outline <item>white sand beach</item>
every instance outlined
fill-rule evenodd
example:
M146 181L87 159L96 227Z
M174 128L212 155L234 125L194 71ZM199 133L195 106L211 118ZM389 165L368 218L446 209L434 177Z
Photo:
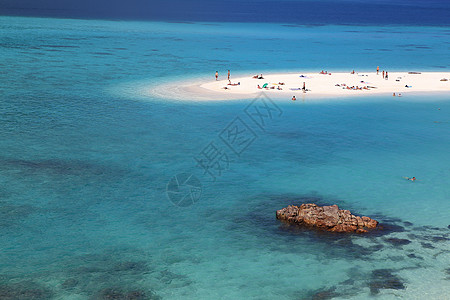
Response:
M150 92L164 98L206 100L222 100L251 98L263 92L274 98L292 98L293 96L305 98L324 98L375 95L389 95L399 97L421 93L443 93L450 92L450 72L388 72L388 78L383 78L382 72L359 72L351 73L333 72L324 74L318 73L299 73L284 74L262 74L262 79L254 78L255 74L237 78L231 77L229 82L226 74L222 76L216 81L213 75L211 80L206 82L182 82L172 83L167 86L153 88ZM306 90L302 90L304 85Z

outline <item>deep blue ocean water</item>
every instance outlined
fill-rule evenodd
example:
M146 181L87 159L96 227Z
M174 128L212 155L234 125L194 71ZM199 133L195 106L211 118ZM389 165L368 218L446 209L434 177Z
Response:
M419 25L450 26L450 2L446 0L340 0L232 0L225 1L211 0L132 0L128 1L108 0L64 0L60 1L46 0L33 1L27 0L1 0L0 5L0 15L8 15L92 19L141 20L178 21L185 22L233 22L307 24L318 24L322 25L333 24L372 25L376 26L398 24L415 26Z
M311 25L195 22L191 23L144 22L0 17L0 298L13 299L236 299L309 299L321 296L338 299L444 299L449 293L449 235L450 95L418 95L399 98L378 97L315 101L273 99L279 112L261 128L244 112L251 100L220 102L183 101L159 98L146 92L153 86L177 80L210 79L217 69L222 75L230 68L233 76L263 72L350 71L374 71L377 65L386 70L419 71L449 71L450 30L449 26L401 26ZM275 218L276 209L305 202L331 204L379 219L392 232L386 235L340 236L298 230L281 225ZM167 197L168 182L179 173L191 173L201 182L203 195L188 207L175 206ZM219 139L222 132L237 117L248 125L255 139L238 157ZM228 167L214 180L199 167L195 161L212 141L228 158ZM417 176L418 182L408 182L403 177Z

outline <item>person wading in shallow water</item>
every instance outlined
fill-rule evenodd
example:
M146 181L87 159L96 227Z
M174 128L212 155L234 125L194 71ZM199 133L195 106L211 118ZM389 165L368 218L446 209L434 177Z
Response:
M379 66L377 66L377 76L379 73Z
M228 80L230 80L230 70L228 70Z
M218 71L216 71L215 76L217 82L218 79Z
M292 101L295 101L296 99L296 97L294 95L292 98Z

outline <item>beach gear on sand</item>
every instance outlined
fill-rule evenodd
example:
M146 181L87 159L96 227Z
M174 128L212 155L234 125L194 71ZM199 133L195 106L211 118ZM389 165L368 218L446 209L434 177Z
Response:
M265 83L262 87L262 88L266 88L268 85L268 83Z

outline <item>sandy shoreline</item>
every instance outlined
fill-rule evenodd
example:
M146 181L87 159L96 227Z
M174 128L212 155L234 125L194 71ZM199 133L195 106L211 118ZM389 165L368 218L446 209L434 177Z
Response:
M297 98L308 99L361 96L377 95L404 96L415 94L450 93L450 72L388 72L388 79L383 78L382 72L355 73L333 73L323 74L317 73L300 73L264 74L262 79L253 78L254 74L243 77L235 78L231 77L231 83L236 85L230 85L228 80L213 80L206 81L199 80L195 82L174 82L149 89L151 94L158 97L182 100L207 100L212 101L253 98L262 92L271 97L276 98L291 99L294 95ZM304 83L306 91L302 90Z

